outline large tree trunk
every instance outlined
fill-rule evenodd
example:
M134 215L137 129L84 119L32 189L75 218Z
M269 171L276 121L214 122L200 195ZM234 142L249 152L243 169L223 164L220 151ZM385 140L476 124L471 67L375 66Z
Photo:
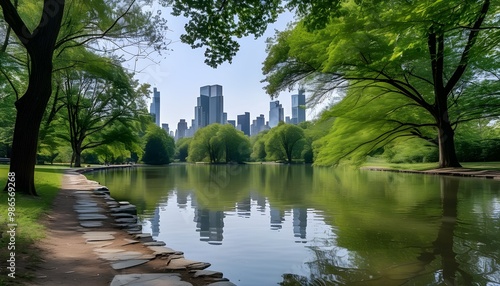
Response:
M52 61L55 45L61 24L65 0L45 0L44 3L42 16L37 28L31 33L18 14L16 9L10 1L0 1L5 20L16 34L28 53L30 62L30 71L28 87L26 93L15 103L17 111L12 148L10 171L16 174L16 192L37 195L34 182L34 175L39 131L44 112L52 92Z
M439 154L439 168L454 167L462 167L457 158L456 151L454 141L454 131L449 122L441 122L439 125L438 132Z
M81 167L81 147L80 149L77 145L77 149L74 151L75 159L74 167Z
M29 80L29 85L26 92L16 103L17 113L13 139L10 172L15 173L16 179L16 191L32 195L37 195L34 183L34 172L36 160L39 131L45 108L51 95L51 73L52 67L51 56L49 59L44 51L39 51L37 55L32 55L31 60L31 74Z

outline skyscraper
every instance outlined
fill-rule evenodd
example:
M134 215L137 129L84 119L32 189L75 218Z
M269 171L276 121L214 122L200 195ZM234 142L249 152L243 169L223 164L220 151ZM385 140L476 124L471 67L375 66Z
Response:
M272 128L278 125L280 121L284 121L284 111L282 105L278 102L280 101L273 101L275 102L270 102L269 121L269 127Z
M291 123L293 124L297 124L305 121L306 119L305 112L305 108L304 107L306 103L305 96L304 92L306 91L302 88L299 88L299 92L298 94L294 94L291 96L292 102L292 114Z
M180 120L177 127L177 134L176 139L178 140L183 138L186 137L187 125L187 121L186 123L185 119L180 119Z
M250 136L250 113L248 112L246 112L242 115L238 115L237 118L237 123L240 127L244 134Z
M200 128L204 127L208 125L209 111L209 96L205 95L201 93L203 88L204 87L200 88L200 95L197 99L197 105L195 108L195 131Z
M251 122L253 122L251 126L251 136L253 136L257 134L266 129L265 126L265 118L263 114L262 113L259 117L255 117L257 118Z
M225 122L224 114L223 109L223 103L222 86L218 85L210 85L200 87L200 95L197 99L197 105L195 108L195 126L194 130L201 128L213 123L217 123L224 124Z
M168 135L169 134L170 134L169 124L168 126L168 124L162 123L162 129L166 131Z
M159 126L160 126L160 92L156 90L158 89L156 88L154 88L153 93L153 99L150 105L150 113L153 117L156 125Z

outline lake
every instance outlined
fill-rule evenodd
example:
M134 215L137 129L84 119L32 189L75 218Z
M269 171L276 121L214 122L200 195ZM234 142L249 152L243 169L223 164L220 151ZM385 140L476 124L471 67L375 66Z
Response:
M235 284L243 286L290 285L500 285L500 181L481 179L313 167L304 165L206 165L174 164L166 167L143 167L102 171L86 174L89 179L95 180L108 187L115 199L129 201L137 206L143 225L143 232L152 233L153 238L166 242L167 246L185 253L186 258L211 263L211 270L220 271Z

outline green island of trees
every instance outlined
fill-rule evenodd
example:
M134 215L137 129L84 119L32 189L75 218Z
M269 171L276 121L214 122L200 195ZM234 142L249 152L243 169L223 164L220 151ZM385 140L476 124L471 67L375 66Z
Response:
M205 47L206 63L213 67L232 59L239 49L238 38L252 35L258 38L280 14L288 10L296 14L296 21L268 41L268 55L262 67L267 92L273 99L282 91L301 85L310 93L310 104L322 101L334 92L343 95L342 101L325 109L317 119L296 125L283 124L249 138L229 125L210 125L198 130L192 138L178 140L175 146L172 138L154 125L146 107L150 85L136 81L133 74L122 66L124 59L117 52L134 45L146 55L154 49L159 52L166 49L166 19L141 7L153 1L118 1L48 0L40 1L2 0L0 24L0 106L0 157L10 157L10 171L17 173L17 192L35 195L34 168L36 163L69 162L77 168L84 164L138 162L161 164L177 161L217 163L239 163L250 161L302 162L328 166L344 163L359 165L370 157L378 156L390 162L437 162L436 167L460 167L460 162L499 160L500 72L498 42L500 38L500 2L487 0L459 1L406 1L298 0L279 1L159 0L160 4L172 8L173 15L187 17L186 32L180 39L194 48Z

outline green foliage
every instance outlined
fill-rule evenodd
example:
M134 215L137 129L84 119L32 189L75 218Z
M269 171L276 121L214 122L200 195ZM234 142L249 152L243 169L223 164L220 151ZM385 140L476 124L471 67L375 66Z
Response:
M266 130L262 132L261 132L256 135L252 137L252 151L251 156L250 156L253 161L264 161L267 156L265 149L265 147L266 137L269 131L270 130Z
M235 38L241 38L250 35L257 37L261 36L265 31L268 24L275 21L279 13L283 11L280 5L280 0L263 1L259 0L230 1L208 0L190 1L192 0L161 0L160 2L165 6L172 7L172 14L175 16L183 16L191 20L184 26L186 33L181 36L181 41L188 44L193 48L206 47L205 54L206 59L205 63L214 68L226 61L230 62L240 47Z
M189 152L189 146L191 142L192 138L188 137L187 137L179 139L176 143L176 152L174 157L180 161L182 162L186 162Z
M415 163L438 162L438 153L437 146L419 138L415 138L405 139L400 138L395 140L384 147L384 151L383 155L387 162L392 163Z
M336 133L318 144L325 148L317 154L322 157L319 164L335 164L342 158L350 157L355 161L401 136L414 136L446 143L440 145L440 166L459 165L453 149L453 130L459 123L484 117L489 118L499 115L500 99L497 95L499 83L496 76L500 67L488 59L500 52L496 48L500 35L496 29L488 29L499 24L499 4L488 1L472 1L460 6L453 1L441 1L416 3L405 1L382 2L378 1L344 1L329 15L328 22L322 21L317 25L305 19L291 29L279 33L270 41L269 52L263 68L267 83L267 92L272 96L299 83L307 83L314 93L312 99L319 99L333 90L340 89L371 98L358 105L358 98L345 108L360 109L357 115L344 112L333 116L343 117L331 131ZM385 114L378 110L371 101L382 101L391 108L384 108ZM436 128L430 132L431 125Z
M105 145L111 145L118 142L128 150L137 152L141 149L137 134L141 125L138 121L141 114L146 112L142 103L142 87L136 87L137 83L131 79L131 75L126 73L119 63L113 60L88 53L88 57L94 60L76 66L75 70L58 73L61 89L62 97L61 101L66 113L58 123L66 125L66 133L60 133L60 137L69 142L73 150L75 158L75 166L80 166L81 162L80 158L82 151ZM104 154L108 163L111 152L107 150ZM120 158L127 158L128 156L119 155Z
M188 154L188 162L199 162L203 161L213 163L218 163L222 161L223 157L224 147L221 140L215 136L219 130L222 125L218 124L212 124L205 127L198 129L194 135L192 140L189 146Z
M337 165L343 160L356 165L362 163L367 155L399 138L415 137L427 140L422 143L431 140L434 133L432 119L429 115L412 105L410 100L393 93L387 93L387 90L368 86L364 88L351 89L344 99L329 110L323 113L320 122L336 119L327 135L314 142L316 156L315 165Z
M243 134L243 132L237 130L231 125L211 124L198 130L195 134L189 146L188 154L188 161L193 162L199 162L203 161L213 163L219 163L223 162L227 163L236 162L240 163L246 160L250 157L251 147L248 137Z
M144 163L152 165L161 165L170 163L172 161L175 150L175 144L174 139L167 134L166 131L161 128L156 126L152 126L149 130L145 138L146 144L145 143L144 154L142 160Z
M249 159L251 151L251 146L249 138L241 131L236 130L231 124L226 124L221 126L216 135L217 138L221 141L224 148L224 155L226 163L234 162L241 163Z
M301 157L305 142L305 137L303 129L294 125L281 123L276 127L273 128L269 131L265 145L266 155L267 153L267 159L285 161L291 164L293 159L303 158Z

